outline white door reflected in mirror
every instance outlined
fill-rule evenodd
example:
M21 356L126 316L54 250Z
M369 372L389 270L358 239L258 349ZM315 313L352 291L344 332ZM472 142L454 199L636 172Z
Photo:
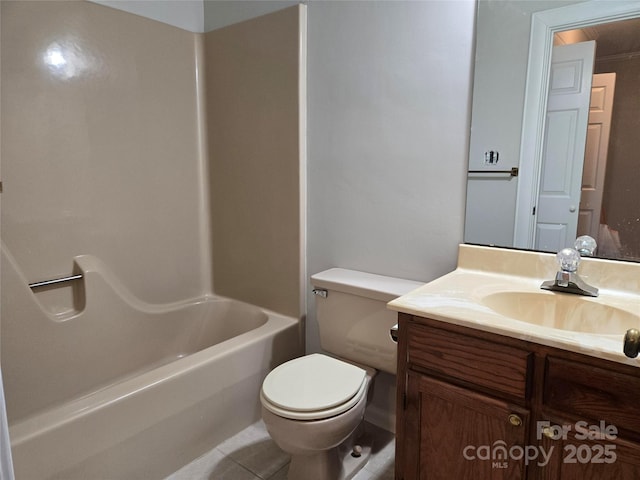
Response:
M595 41L590 41L554 47L552 56L551 71L542 162L542 168L539 191L534 248L546 251L558 251L572 244L577 235L578 219L576 206L580 201L583 165L588 122L592 79L596 45Z

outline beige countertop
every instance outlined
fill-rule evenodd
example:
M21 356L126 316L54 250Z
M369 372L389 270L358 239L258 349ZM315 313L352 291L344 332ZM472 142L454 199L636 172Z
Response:
M565 329L554 327L552 318L541 318L534 323L518 320L499 313L487 305L486 298L498 292L514 292L514 299L520 293L527 295L535 294L539 300L555 300L541 297L545 295L563 295L562 301L579 303L580 307L592 312L602 306L615 309L627 317L636 316L639 321L633 326L640 329L640 264L589 258L583 259L578 270L579 275L588 283L599 288L599 296L594 298L564 293L551 292L540 289L541 282L555 278L557 267L554 254L468 245L460 245L457 269L390 302L387 306L393 310L481 330L631 365L640 367L640 360L626 357L623 353L623 339L628 327L628 322L618 322L614 316L601 319L606 325L598 324L596 329L605 333L589 333L590 327L577 322L567 325Z

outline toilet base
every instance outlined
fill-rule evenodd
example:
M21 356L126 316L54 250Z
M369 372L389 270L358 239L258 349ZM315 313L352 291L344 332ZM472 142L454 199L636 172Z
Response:
M362 469L369 459L371 452L371 435L364 433L362 423L347 440L337 447L311 455L292 455L287 477L288 480L350 480ZM353 448L357 445L361 447L360 456L355 458L352 454Z

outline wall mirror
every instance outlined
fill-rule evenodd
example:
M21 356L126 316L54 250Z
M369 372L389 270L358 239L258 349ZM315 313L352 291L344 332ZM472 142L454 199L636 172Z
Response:
M480 0L478 4L476 50L465 229L465 241L469 243L551 251L570 245L577 234L587 233L597 238L600 246L595 256L640 261L640 137L637 133L640 126L640 3L636 1L563 1L506 1ZM600 123L590 124L604 96L599 85L603 73L614 73L614 90L609 139L602 136ZM587 91L586 105L581 113L557 94L580 90ZM567 59L564 51L583 47L593 43L591 60ZM600 165L583 161L594 151L604 151L608 160ZM600 203L594 201L590 188L597 179L600 186ZM573 188L573 199L566 194ZM570 217L568 223L558 216Z

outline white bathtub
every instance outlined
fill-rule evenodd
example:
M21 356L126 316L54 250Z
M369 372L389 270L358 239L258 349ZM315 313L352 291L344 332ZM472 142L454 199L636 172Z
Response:
M76 257L77 268L84 274L82 310L61 320L47 314L21 278L17 268L3 256L3 291L24 308L16 315L2 319L2 361L14 466L17 479L145 479L162 478L260 418L259 391L264 376L275 366L300 354L299 321L226 298L208 297L167 305L144 304L127 292L98 260L91 256Z

